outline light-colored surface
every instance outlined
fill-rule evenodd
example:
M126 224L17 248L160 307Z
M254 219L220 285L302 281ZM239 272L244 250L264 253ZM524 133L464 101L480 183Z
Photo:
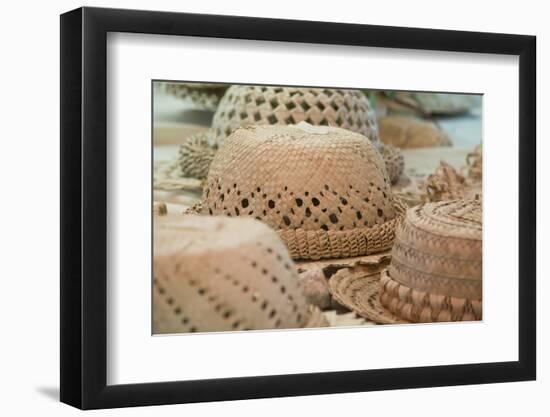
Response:
M11 294L26 294L26 308L21 308L21 298L17 296L6 297L0 307L3 328L1 389L4 394L0 408L2 415L82 416L81 412L57 402L59 366L58 356L59 336L58 312L59 232L58 143L59 109L57 102L59 82L58 14L81 5L80 1L63 0L56 2L10 2L5 5L5 16L24 16L30 30L21 31L21 19L7 18L1 28L6 62L18 63L1 67L2 79L14 81L5 83L1 106L10 121L4 134L7 154L25 156L24 160L32 169L21 169L21 158L6 158L0 167L5 196L12 196L0 209L3 228L2 241L5 256L1 265L5 291ZM542 302L550 293L550 264L541 261L550 249L550 217L541 215L539 226L539 339L539 381L531 382L361 393L171 406L108 410L92 412L92 416L252 416L313 415L335 417L352 410L361 410L377 416L387 416L390 403L392 415L421 416L441 416L443 410L446 417L463 417L475 414L481 416L542 416L548 414L547 394L550 389L550 361L544 356L550 347L550 329L547 322L550 315L550 303ZM550 31L543 3L537 0L515 3L499 9L498 20L494 18L494 2L462 0L461 7L445 5L438 1L409 1L379 2L374 6L352 0L338 2L341 8L329 3L288 1L260 2L253 0L182 2L173 0L144 1L140 0L87 0L87 5L224 14L252 15L393 25L533 34L538 34L538 55L539 138L550 136L550 123L543 116L549 109L550 85L547 79L541 84L542 75L550 69ZM20 81L37 80L37 75L48 82L40 83L41 96L51 104L33 112L33 126L40 126L41 134L22 137L21 126L29 126L29 109L30 94L22 92ZM539 163L539 213L550 211L550 199L547 185L550 181L550 164ZM29 251L29 235L21 232L21 218L27 219L27 229L37 231L33 236L33 251ZM541 142L538 159L541 163L550 156L548 142ZM30 192L22 183L35 185L38 171L41 185ZM20 181L8 180L15 171L19 173ZM11 202L20 209L15 214Z
M156 122L154 129L154 143L157 144L167 144L165 145L179 144L187 137L194 134L205 132L208 130L207 127L192 123L168 122Z
M435 147L433 148L410 149L402 150L405 162L405 173L415 176L419 175L423 176L433 174L436 168L440 165L440 161L445 161L456 169L459 170L466 165L466 155L474 149L472 148L448 147Z
M324 46L317 50L309 45L281 44L268 48L263 42L227 40L213 42L179 37L168 43L164 37L123 34L114 34L109 37L108 52L118 59L109 68L111 115L108 119L113 161L127 149L132 149L132 156L110 164L109 208L115 217L109 232L115 270L109 270L108 281L109 329L111 337L108 341L109 381L130 382L201 378L357 369L492 361L517 359L517 224L517 204L505 205L502 201L517 201L517 107L518 59L510 56L456 55L452 53L346 48ZM485 100L484 126L488 141L484 144L487 191L491 197L485 202L489 215L483 223L486 236L485 311L493 311L484 318L484 323L432 325L396 328L389 326L378 328L339 329L338 338L333 337L333 330L242 333L152 338L147 324L150 320L150 277L147 266L149 247L150 192L144 185L148 180L146 167L150 167L150 103L147 86L150 79L161 72L171 79L181 76L183 66L189 78L212 80L223 78L252 83L302 84L306 82L321 85L359 85L365 81L365 68L369 68L369 82L378 85L390 85L396 89L448 89L458 91L486 91ZM237 56L241 65L227 65L222 73L215 63ZM326 356L324 352L340 349L346 345L346 355ZM193 358L209 357L208 368ZM501 238L502 224L506 224L507 239ZM292 60L296 66L280 66L284 60ZM225 356L217 354L219 344L223 344ZM405 64L409 77L402 77ZM142 360L153 355L156 361ZM377 332L375 344L371 331ZM248 352L262 352L261 357ZM244 342L250 351L241 349Z

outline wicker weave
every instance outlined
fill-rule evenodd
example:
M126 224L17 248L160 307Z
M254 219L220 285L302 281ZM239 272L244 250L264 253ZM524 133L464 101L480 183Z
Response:
M396 232L396 238L392 253L392 260L387 270L383 272L381 278L382 290L380 298L381 303L393 313L402 318L414 322L450 321L461 320L481 320L482 276L482 209L479 201L467 200L456 200L444 202L424 204L408 210L405 219Z
M395 147L391 145L385 144L381 144L378 148L381 155L384 160L387 172L389 177L392 184L395 184L402 174L404 170L404 158L401 152Z
M167 215L155 218L154 243L154 267L153 324L155 333L171 333L305 327L310 319L310 312L298 281L297 271L284 245L274 232L260 222L250 219L229 219L224 217Z
M304 121L310 124L340 127L363 135L370 139L383 154L392 183L396 182L403 171L404 159L397 149L388 147L380 142L376 116L366 96L359 90L330 89L234 85L228 89L222 99L213 119L212 128L205 137L211 147L219 147L236 128L251 125L286 125L297 124ZM182 166L193 164L192 155L182 153L179 159ZM200 156L202 160L211 157L211 150L205 149L205 157Z
M356 256L389 249L393 242L395 228L404 209L393 197L383 160L372 144L362 135L338 128L311 125L303 123L297 126L251 126L235 131L217 153L211 166L203 196L203 210L208 214L234 216L251 216L263 221L279 232L294 259L314 259Z
M240 127L252 124L257 125L291 125L304 121L312 125L322 125L339 127L362 134L378 145L379 137L375 114L364 94L358 90L280 87L234 85L227 90L213 119L212 127L213 131L212 140L219 145L235 130Z
M221 99L228 87L227 85L222 84L200 83L165 83L165 90L170 94L189 102L194 107L199 110L205 110L214 112L217 108Z
M216 152L216 149L208 145L207 136L202 133L189 136L182 144L179 149L178 165L179 165L181 174L185 177L197 178L201 179L206 178L211 163Z
M358 265L348 268L343 268L331 277L329 281L329 290L333 297L337 302L351 310L358 315L378 324L403 324L409 322L398 317L380 304L380 273L371 271L363 266Z

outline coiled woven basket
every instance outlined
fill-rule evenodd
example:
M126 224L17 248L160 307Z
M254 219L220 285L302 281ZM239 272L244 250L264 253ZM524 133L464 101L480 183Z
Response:
M408 321L419 322L478 320L482 319L482 207L480 201L470 200L456 200L436 203L429 203L409 209L403 222L397 229L395 243L392 250L392 260L388 268L382 272L380 301L382 305L396 315Z

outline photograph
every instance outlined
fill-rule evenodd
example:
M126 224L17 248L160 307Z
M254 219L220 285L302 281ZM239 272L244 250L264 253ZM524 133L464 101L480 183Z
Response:
M457 8L452 15L467 26L407 22L402 26L366 19L352 23L333 14L316 21L313 8L297 18L268 17L246 9L247 15L82 7L62 13L60 28L61 103L60 166L60 304L59 317L60 401L81 409L91 409L323 395L394 390L388 398L430 388L536 380L537 232L536 37L511 30L484 32ZM411 409L443 410L456 395L435 401L430 394ZM383 413L388 402L376 400L368 405ZM411 398L391 403L408 405L400 413L410 413ZM487 387L476 394L488 401Z
M152 257L152 335L279 330L481 321L483 298L482 250L483 242L482 143L483 95L448 92L399 91L362 87L255 85L178 80L152 80Z

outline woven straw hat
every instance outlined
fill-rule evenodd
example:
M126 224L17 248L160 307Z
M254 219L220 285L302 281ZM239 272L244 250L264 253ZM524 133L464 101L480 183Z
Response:
M315 259L357 256L389 249L393 242L395 228L403 213L402 205L393 198L388 177L380 154L364 136L344 129L303 124L289 126L251 126L239 129L226 139L224 146L217 152L210 169L203 195L202 212L214 215L249 216L259 219L277 231L289 249L291 256L296 259Z
M250 219L230 219L222 217L198 216L165 216L155 218L154 243L154 262L153 323L155 333L170 333L306 327L311 321L319 325L318 317L313 317L298 282L297 271L284 245L274 232L260 222Z
M462 321L482 319L482 209L479 201L467 200L455 200L436 203L429 203L409 209L404 220L397 229L395 243L392 249L392 259L389 267L382 272L379 280L373 279L367 282L366 278L355 275L351 277L340 277L333 281L332 276L329 286L339 300L359 314L379 322L388 323L400 321L421 322Z
M199 110L205 110L214 112L217 108L228 86L224 84L198 83L165 83L165 91L176 97L186 100L194 107Z
M360 316L368 319L378 324L399 324L408 323L408 321L404 320L392 313L383 306L380 301L380 272L371 270L361 265L341 269L329 279L329 290L334 299L339 303L358 314Z
M379 131L381 140L385 143L403 148L417 148L439 146L448 146L452 145L450 139L435 123L414 117L395 115L380 117L378 120Z
M212 139L214 144L221 145L226 138L234 131L240 127L252 124L269 125L292 125L304 121L312 125L320 125L340 127L355 132L360 133L370 139L372 143L379 144L378 128L374 111L365 95L358 90L307 88L233 85L229 88L220 103L219 107L214 116L212 126Z
M234 85L227 90L213 118L211 140L214 145L221 145L225 139L237 128L251 124L270 125L286 125L297 124L303 121L315 126L334 126L360 133L369 139L379 149L387 147L380 142L375 111L371 107L368 98L359 90L291 87L279 87ZM388 165L388 171L392 183L396 182L403 171L404 163L402 155L394 148L384 149L383 157Z
M214 148L221 146L227 137L238 128L250 125L288 125L297 124L303 121L313 125L321 125L338 127L362 134L370 140L383 155L392 183L395 183L403 171L404 163L403 157L399 151L380 142L375 112L371 107L367 97L360 90L256 86L234 85L226 91L214 116L211 130L203 138ZM195 142L189 146L182 146L183 152L179 154L182 170L186 171L196 152L190 153L187 148L196 149Z

